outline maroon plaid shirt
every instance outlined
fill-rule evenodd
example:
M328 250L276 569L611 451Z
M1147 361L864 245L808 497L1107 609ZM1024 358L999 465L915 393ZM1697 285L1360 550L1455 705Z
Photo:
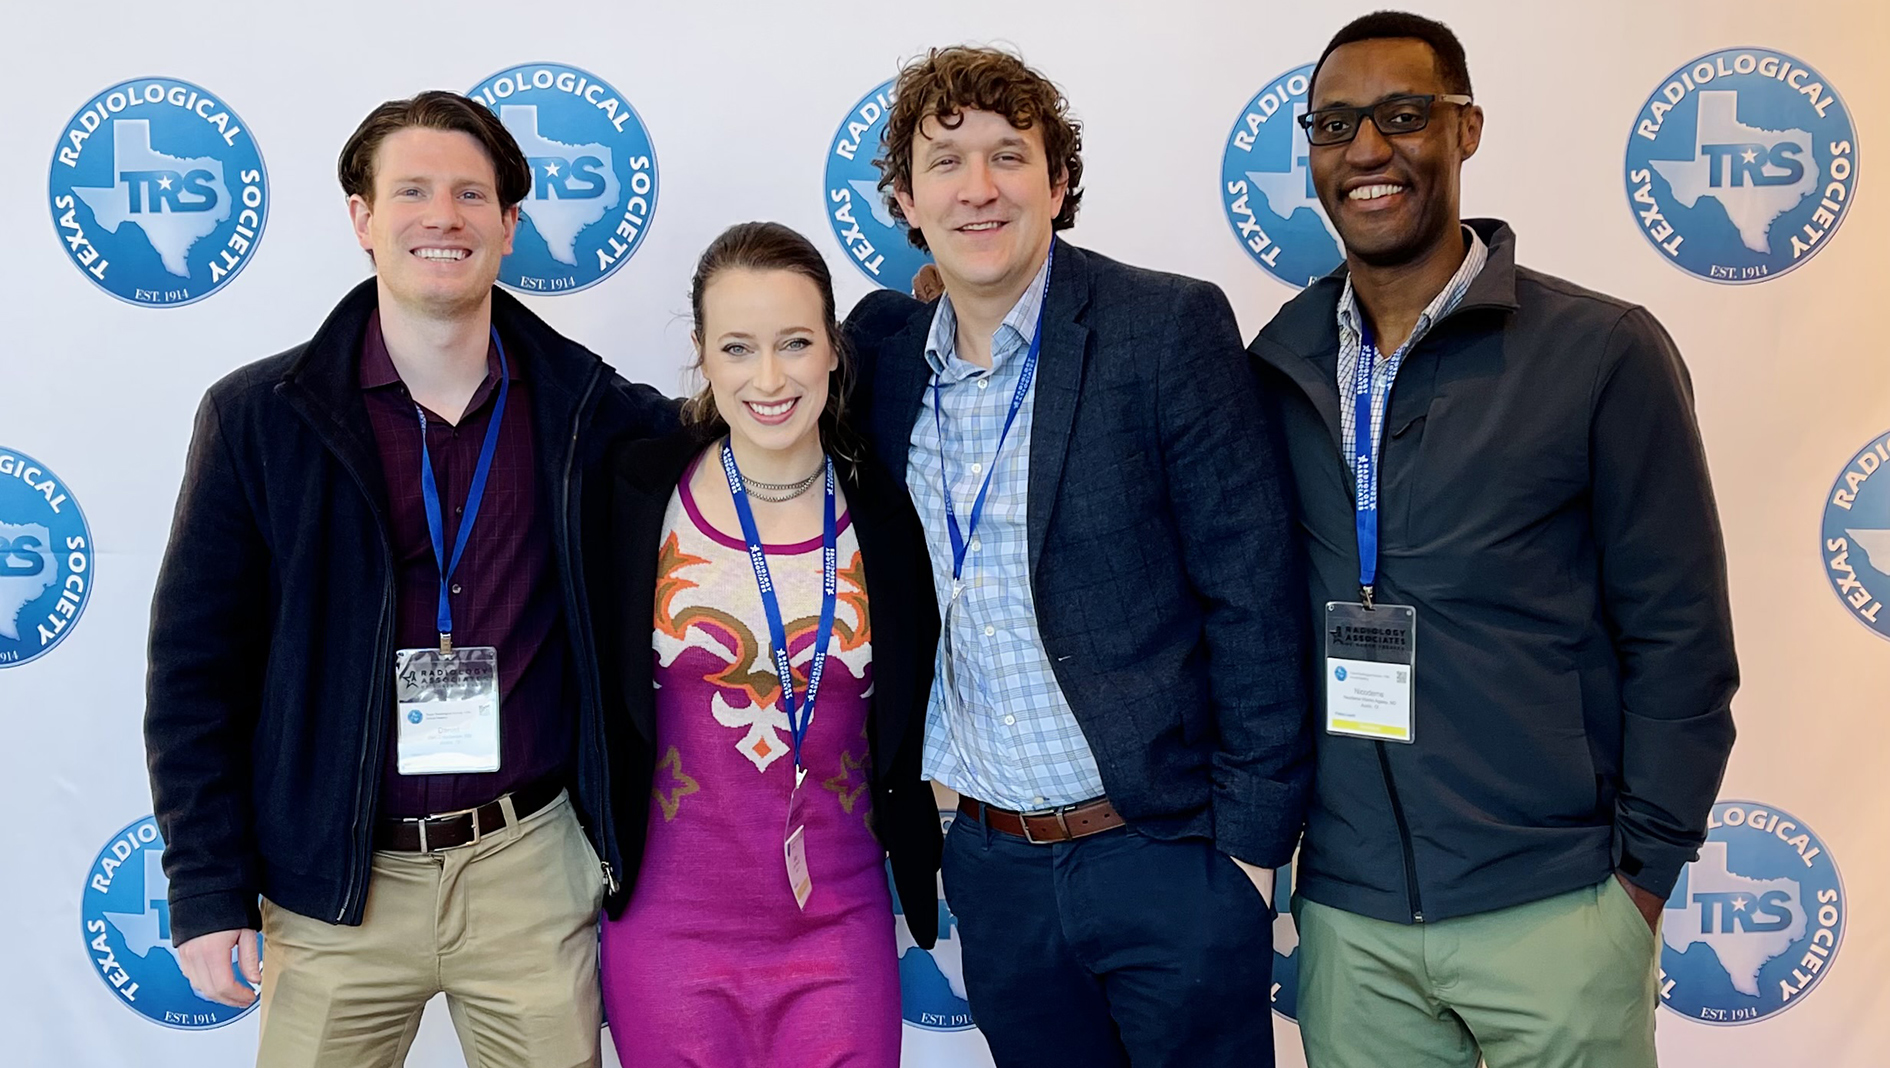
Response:
M380 816L413 817L471 808L543 778L565 775L575 741L575 704L565 699L567 643L555 564L551 552L552 531L536 465L527 364L522 353L507 347L510 390L484 498L449 592L456 646L496 646L501 694L501 769L495 773L409 776L397 773L396 725L391 718L383 768ZM387 352L377 310L369 322L360 357L359 380L387 486L395 571L397 648L437 646L439 574L428 529L421 485L421 430L415 404ZM440 497L449 558L480 450L496 404L499 373L496 347L488 352L489 372L457 426L428 411L426 440ZM391 662L375 669L392 673Z

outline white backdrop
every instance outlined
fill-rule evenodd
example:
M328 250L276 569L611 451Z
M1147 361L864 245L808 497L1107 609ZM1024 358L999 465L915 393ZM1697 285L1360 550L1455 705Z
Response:
M139 728L148 606L197 400L226 371L304 339L368 265L351 238L333 164L342 141L373 104L430 87L466 89L495 72L535 61L563 63L607 79L641 115L660 171L660 195L639 247L617 273L574 295L529 298L539 313L634 377L680 393L687 350L687 278L695 255L728 222L769 217L801 228L830 255L844 308L869 288L828 221L827 158L849 110L926 45L964 41L1011 43L1064 87L1086 126L1087 198L1073 241L1135 263L1209 278L1226 289L1249 335L1294 291L1259 268L1233 236L1217 193L1220 160L1241 110L1275 77L1313 59L1338 25L1375 5L1174 0L1164 3L740 4L395 5L336 0L320 9L218 2L180 10L105 0L85 6L12 4L4 44L9 87L0 127L10 165L0 171L0 323L0 477L15 453L32 457L90 523L84 614L39 658L0 665L1 906L10 921L0 995L19 1021L4 1061L28 1066L245 1064L253 1053L255 1013L214 1029L171 1028L143 1017L108 978L115 961L154 998L163 988L164 951L128 952L115 919L105 955L87 947L88 885L113 834L151 811ZM1835 595L1818 533L1839 474L1890 428L1890 368L1873 322L1884 296L1890 220L1867 177L1890 106L1890 24L1878 0L1838 0L1812 8L1751 1L1600 0L1553 6L1476 0L1432 0L1423 7L1461 34L1487 121L1483 150L1465 168L1465 213L1509 219L1524 263L1646 304L1670 329L1690 363L1728 543L1743 684L1736 706L1740 735L1722 796L1791 813L1842 873L1842 896L1815 902L1808 874L1780 964L1810 952L1820 903L1843 937L1805 993L1744 1026L1712 1026L1663 1011L1658 1034L1667 1065L1872 1068L1890 1061L1890 871L1881 845L1890 822L1890 746L1880 725L1890 690L1890 646ZM1625 202L1623 145L1667 75L1706 53L1741 46L1797 57L1839 91L1857 132L1846 221L1799 270L1752 285L1717 285L1663 263ZM239 276L196 304L155 310L112 299L72 265L47 209L49 163L71 118L109 86L152 75L204 86L241 116L267 165L268 221ZM907 1029L909 1064L978 1064L976 1032ZM1729 857L1757 895L1792 874L1727 830ZM452 1032L432 1013L411 1064L457 1064ZM17 488L0 506L0 536L16 537L36 521ZM1890 508L1859 479L1859 525L1890 528ZM1890 591L1890 548L1871 567L1853 546L1857 580ZM1669 998L1698 1000L1703 947L1697 945ZM1275 1018L1281 1064L1301 1064L1293 1025ZM26 648L47 606L34 601L20 619ZM1731 975L1743 949L1705 939Z

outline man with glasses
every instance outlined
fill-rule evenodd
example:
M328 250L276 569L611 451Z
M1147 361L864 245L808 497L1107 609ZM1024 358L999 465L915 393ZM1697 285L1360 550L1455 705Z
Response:
M1299 1024L1311 1068L1510 1068L1642 1068L1653 1065L1659 923L1663 902L1700 844L1734 735L1729 703L1737 683L1722 543L1686 370L1671 340L1645 309L1515 265L1516 236L1506 223L1459 219L1460 171L1484 132L1461 45L1445 26L1413 15L1378 12L1341 29L1314 69L1306 116L1312 181L1344 244L1345 265L1286 305L1249 348L1280 405L1310 564L1309 608L1319 623L1315 791L1298 865Z

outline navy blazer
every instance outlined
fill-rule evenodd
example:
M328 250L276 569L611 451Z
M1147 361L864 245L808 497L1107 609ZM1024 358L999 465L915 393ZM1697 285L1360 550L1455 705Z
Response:
M938 918L936 877L943 845L938 809L929 786L920 778L920 752L939 627L921 527L902 489L870 458L856 464L834 457L865 571L872 626L873 686L868 724L874 829L890 855L894 881L914 941L927 950L935 943ZM627 440L612 447L584 502L588 581L602 667L605 731L613 784L611 803L623 856L624 886L605 901L610 915L619 916L633 887L644 851L657 755L651 634L662 527L668 503L689 464L712 440L698 431L687 429L660 439Z
M1310 782L1303 569L1294 539L1283 445L1243 349L1232 310L1216 285L1136 268L1058 241L1046 299L1030 446L1027 541L1038 627L1056 677L1096 758L1107 794L1127 821L1155 837L1209 836L1223 852L1264 867L1287 863L1300 831ZM923 354L935 309L898 294L881 291L861 301L846 326L859 366L859 417L893 477L905 485L909 444L931 374Z

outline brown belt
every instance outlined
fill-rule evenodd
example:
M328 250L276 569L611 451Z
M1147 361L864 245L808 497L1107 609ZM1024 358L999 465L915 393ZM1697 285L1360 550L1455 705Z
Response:
M499 799L485 805L457 812L421 818L403 819L381 819L376 829L374 849L390 851L429 853L474 843L506 827L504 811ZM563 792L563 784L554 778L526 786L510 794L516 819L522 820L553 802Z
M1034 844L1050 844L1078 839L1122 826L1126 823L1106 797L1042 812L1023 813L987 805L973 798L960 796L958 811L973 820L981 822L994 830L1020 837Z

